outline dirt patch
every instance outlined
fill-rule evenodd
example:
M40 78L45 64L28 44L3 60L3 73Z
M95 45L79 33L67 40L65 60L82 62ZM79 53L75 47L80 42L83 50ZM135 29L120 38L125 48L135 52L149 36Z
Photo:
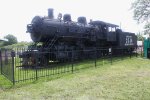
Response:
M139 70L134 72L130 75L132 76L141 77L150 77L150 71L148 70L149 71L144 70L140 71L142 70Z

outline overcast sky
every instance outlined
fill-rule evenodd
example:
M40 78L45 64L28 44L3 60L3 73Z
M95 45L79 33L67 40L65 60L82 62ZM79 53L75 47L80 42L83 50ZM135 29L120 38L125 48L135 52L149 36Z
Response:
M29 33L26 33L26 25L30 23L33 17L37 15L44 16L48 15L47 14L47 9L49 8L53 8L55 17L56 18L59 12L63 14L67 13L71 14L72 18L72 20L76 21L79 16L83 16L87 17L87 19L88 23L90 19L97 20L105 21L111 23L119 25L120 25L121 22L121 28L125 31L137 33L137 32L141 31L142 27L138 25L137 24L135 20L133 20L133 12L130 10L131 4L134 0L1 0L0 3L0 38L8 34L12 34L17 37L18 41L31 41Z

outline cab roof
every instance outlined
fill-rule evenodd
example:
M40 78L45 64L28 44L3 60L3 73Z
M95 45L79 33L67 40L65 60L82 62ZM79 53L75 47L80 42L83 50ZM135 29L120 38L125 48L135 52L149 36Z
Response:
M95 25L104 25L110 27L120 27L117 25L113 24L101 21L93 21L88 24Z

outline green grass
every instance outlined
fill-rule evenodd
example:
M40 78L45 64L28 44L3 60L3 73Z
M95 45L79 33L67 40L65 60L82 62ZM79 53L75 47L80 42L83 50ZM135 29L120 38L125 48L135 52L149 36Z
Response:
M59 64L57 63L51 64L45 68L41 68L37 69L37 77L39 77L54 75L62 73L72 72L72 64L71 62L69 63L59 63ZM17 82L21 80L26 80L36 78L36 70L31 68L25 68L25 69L21 67L16 67L15 70L15 81ZM75 71L91 67L94 67L95 65L95 60L83 60L79 62L74 62L73 65L73 71ZM102 65L108 63L110 63L110 59L106 59L107 58L103 59L97 59L97 66ZM20 64L18 58L17 59L16 57L17 65L15 66L19 66L18 64Z
M131 59L127 58L113 63L112 65L109 63L103 65L101 61L100 63L101 63L97 68L91 67L84 69L79 70L74 72L73 74L69 73L56 75L52 77L42 78L41 78L37 81L19 84L18 84L14 86L2 76L0 76L0 99L9 99L14 100L27 99L35 99L37 100L50 99L58 100L56 99L65 100L70 100L74 99L81 100L92 100L99 99L104 100L102 99L113 100L125 100L149 100L150 96L150 61L146 59L140 58L135 58L135 57ZM86 64L81 64L80 67L86 66Z

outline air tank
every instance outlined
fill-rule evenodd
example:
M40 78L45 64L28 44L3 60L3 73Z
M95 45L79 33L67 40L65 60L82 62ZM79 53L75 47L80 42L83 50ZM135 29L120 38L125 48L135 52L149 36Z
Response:
M84 24L88 24L87 23L86 17L78 17L78 20L77 18L78 23Z

